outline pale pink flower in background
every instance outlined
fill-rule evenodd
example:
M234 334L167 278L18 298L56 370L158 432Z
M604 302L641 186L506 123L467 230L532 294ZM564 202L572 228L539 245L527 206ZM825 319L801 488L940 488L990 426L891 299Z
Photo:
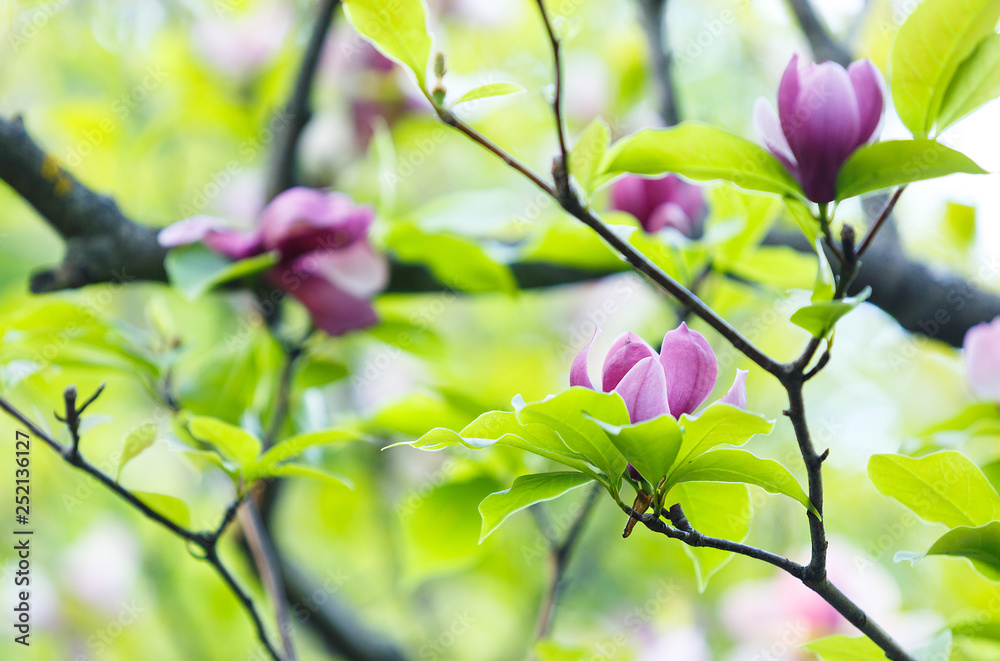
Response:
M63 552L61 560L61 575L63 584L82 602L107 614L113 614L120 610L123 602L128 600L134 592L140 566L139 543L134 533L119 520L106 518L96 523Z
M283 2L270 2L258 5L248 12L230 11L218 16L212 15L199 21L195 26L192 37L196 48L207 63L219 71L240 78L246 78L267 65L279 52L291 27L293 18L290 4Z
M987 323L980 323L967 331L963 343L963 352L970 386L977 397L1000 404L1000 316Z
M648 644L641 646L636 657L636 661L663 661L667 659L676 659L680 661L712 661L711 651L707 643L707 632L693 626L672 627L664 631L655 633L652 640Z

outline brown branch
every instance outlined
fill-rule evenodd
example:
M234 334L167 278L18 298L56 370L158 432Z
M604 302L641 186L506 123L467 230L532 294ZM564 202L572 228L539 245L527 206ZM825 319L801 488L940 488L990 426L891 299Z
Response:
M834 39L825 23L817 13L809 0L787 0L790 9L794 15L804 36L808 41L814 60L820 62L830 60L838 63L846 67L853 58L846 48Z
M638 0L642 15L642 26L645 31L653 65L654 81L660 114L668 127L680 123L681 117L673 69L673 55L668 43L666 25L669 4L669 0Z

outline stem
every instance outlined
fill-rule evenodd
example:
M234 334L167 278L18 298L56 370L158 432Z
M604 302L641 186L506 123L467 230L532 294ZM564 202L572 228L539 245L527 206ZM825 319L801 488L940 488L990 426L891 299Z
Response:
M291 636L292 630L291 614L280 568L280 560L262 520L257 506L251 501L240 513L242 527L255 564L266 591L271 598L275 612L275 616L283 646L286 661L295 661L296 657Z
M789 400L789 407L785 412L791 421L800 452L807 470L808 490L810 501L819 513L820 517L808 511L811 543L811 559L807 569L806 577L812 582L818 582L826 579L826 563L828 543L826 539L825 526L821 518L823 511L823 499L822 464L828 452L817 455L806 423L804 403L802 392L802 379L790 379L784 384Z
M668 8L669 0L638 0L642 13L642 21L651 54L660 113L667 126L674 126L680 122L681 116L673 73L673 59L672 52L667 43L665 24Z
M809 0L787 0L789 6L796 18L801 30L809 43L814 59L818 62L832 60L846 67L851 61L851 54L833 38L828 28L816 12Z
M553 569L552 579L544 601L540 610L536 626L535 640L540 640L546 637L550 631L554 620L556 606L564 584L564 576L579 536L592 510L603 487L595 483L591 488L581 510L573 522L562 543L553 547L552 557Z
M554 93L552 104L558 138L560 157L563 167L566 167L568 151L565 126L562 120L563 79L560 42L557 36L544 4L544 0L537 0L537 2L550 43L553 55L554 77Z

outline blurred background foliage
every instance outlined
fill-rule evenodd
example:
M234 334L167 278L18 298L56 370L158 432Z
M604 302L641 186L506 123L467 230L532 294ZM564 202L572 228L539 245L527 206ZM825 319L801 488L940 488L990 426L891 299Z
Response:
M303 178L308 185L337 188L377 207L376 243L401 259L426 263L459 291L380 296L381 325L340 339L314 337L297 373L287 434L358 421L380 442L410 440L434 426L459 428L484 410L507 409L514 394L533 400L565 388L571 359L600 324L599 355L619 331L632 330L655 345L678 312L633 273L549 290L516 291L505 262L524 256L586 266L616 265L608 250L496 159L440 125L401 71L367 66L368 50L338 17L316 84L316 114L303 139ZM202 211L249 223L264 201L266 163L315 10L313 2L258 0L4 2L0 14L0 111L23 114L29 130L82 182L115 198L129 216L156 227ZM222 292L191 301L165 285L127 282L41 296L27 294L29 272L58 261L63 242L17 196L0 187L0 380L4 392L65 441L66 433L50 416L69 383L85 394L107 381L107 390L90 411L82 451L97 465L112 471L125 436L143 422L157 422L160 439L123 471L121 484L182 498L203 527L213 526L231 495L226 476L177 450L163 388L190 410L259 430L270 415L283 354L244 292ZM280 497L274 533L280 548L372 627L422 659L513 659L525 656L552 568L542 527L561 535L585 495L582 489L545 506L547 523L524 512L478 546L478 501L526 471L534 458L513 451L426 453L363 443L308 454L310 462L351 478L355 488L291 480ZM941 533L874 489L864 471L871 453L958 446L983 465L998 460L997 429L924 431L973 404L957 351L907 334L867 304L839 325L835 360L806 393L817 443L830 446L827 510L834 578L904 643L918 643L961 614L991 608L998 590L960 559L894 564L894 551L925 549ZM29 651L2 637L3 659L248 659L257 644L244 614L222 584L177 541L36 444L33 456L34 634ZM842 627L814 616L806 589L745 558L735 558L701 594L681 546L642 531L623 541L621 513L605 498L584 531L558 608L553 639L591 659L807 659L795 647ZM479 129L543 172L555 142L545 94L551 75L546 40L531 1L435 0L429 9L439 47L449 52L449 95L495 80L516 81L528 92L469 105L461 110ZM780 1L674 0L670 19L683 113L750 137L753 99L772 96L786 61L805 44ZM813 284L815 261L784 248L756 248L751 235L781 219L772 202L714 185L704 241L668 238L657 260L689 282L710 258L728 261L741 280L712 275L700 290L713 307L771 354L788 359L807 338L786 320ZM567 25L568 118L574 136L597 114L609 121L615 137L657 123L645 42L635 5L625 0L580 0L551 4ZM997 229L991 183L958 176L918 187L899 204L904 242L912 254L995 288ZM753 452L780 460L802 477L779 386L697 322L720 356L719 397L739 367L749 369L750 408L778 419L775 434L750 441ZM818 2L832 29L881 66L905 2ZM808 534L797 504L756 490L751 543L801 559L807 554ZM986 168L995 170L1000 156L977 147L996 129L1000 109L994 103L947 135ZM960 638L952 659L1000 659L1000 646ZM331 658L307 628L299 628L300 659ZM260 597L249 566L230 540L223 553ZM290 335L305 325L305 313L289 304L283 328ZM10 553L5 544L2 600L10 599ZM0 470L10 475L12 453L4 452ZM897 118L887 118L887 135L902 130Z

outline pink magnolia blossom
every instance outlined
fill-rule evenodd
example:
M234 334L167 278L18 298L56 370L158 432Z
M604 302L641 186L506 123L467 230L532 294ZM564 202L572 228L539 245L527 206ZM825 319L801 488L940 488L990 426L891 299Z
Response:
M660 178L650 179L632 175L626 175L618 179L613 185L611 191L613 209L629 213L636 217L645 231L652 233L670 226L689 236L693 235L697 224L703 220L706 213L706 207L701 188L685 181L672 173Z
M977 397L1000 404L1000 316L987 323L980 323L968 330L963 341L963 351L970 385Z
M295 297L307 308L315 325L332 336L376 324L377 318L371 304L371 297L385 286L388 276L387 260L372 250L366 237L375 215L370 207L357 205L346 195L298 187L281 193L260 214L258 226L248 231L235 230L221 219L202 215L180 221L162 230L159 235L161 246L172 247L200 241L215 252L237 260L273 251L279 252L279 262L265 275L273 284Z
M826 203L836 199L836 180L842 166L855 150L878 136L884 109L885 83L877 67L868 59L853 62L847 69L834 62L810 63L800 68L795 54L787 67L779 85L777 116L767 101L762 98L757 101L754 114L755 126L765 145L799 181L807 197L816 203Z
M604 361L600 391L618 393L625 401L632 424L669 414L677 419L684 414L691 414L706 401L716 384L718 367L714 352L702 334L689 329L683 321L680 326L665 335L660 354L635 334L629 332L623 333L615 340ZM570 385L595 389L588 374L587 365L593 338L574 359L570 375ZM718 401L742 408L746 408L746 370L738 370L736 378L728 393Z
M193 39L196 47L207 62L219 71L243 78L255 73L272 61L281 49L286 35L292 24L293 16L287 4L270 2L261 5L248 12L225 16L221 15L200 21L194 28Z

